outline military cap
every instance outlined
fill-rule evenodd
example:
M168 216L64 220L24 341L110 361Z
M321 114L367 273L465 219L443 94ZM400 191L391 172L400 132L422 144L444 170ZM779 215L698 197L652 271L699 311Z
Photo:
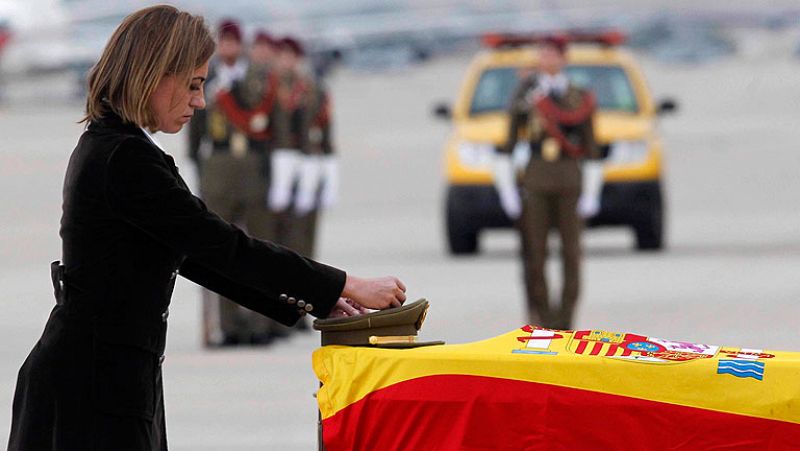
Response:
M276 41L270 34L263 30L259 30L255 32L254 43L265 44L276 46Z
M218 35L220 39L224 37L230 37L234 39L239 42L243 41L242 40L242 35L241 28L238 22L231 19L227 19L222 21L219 25L218 30Z
M324 319L316 319L313 324L313 328L322 332L322 345L335 345L394 347L412 347L436 344L443 344L443 342L417 342L416 337L424 322L429 304L424 298L400 307L387 309L356 316Z
M279 40L278 43L279 48L290 51L301 58L305 53L302 44L297 40L291 37L287 36Z
M562 54L562 55L566 53L567 47L569 40L567 36L560 34L552 34L548 35L541 39L541 45L554 48L558 53Z

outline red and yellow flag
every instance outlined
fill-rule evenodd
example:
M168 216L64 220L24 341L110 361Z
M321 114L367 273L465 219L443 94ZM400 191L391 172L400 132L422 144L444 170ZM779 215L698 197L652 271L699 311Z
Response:
M562 331L526 326L503 335L476 343L424 347L404 350L338 346L321 347L313 355L313 368L323 384L318 394L326 450L540 450L672 449L681 450L718 449L775 450L800 449L800 353L768 351L663 340L643 335L595 330Z

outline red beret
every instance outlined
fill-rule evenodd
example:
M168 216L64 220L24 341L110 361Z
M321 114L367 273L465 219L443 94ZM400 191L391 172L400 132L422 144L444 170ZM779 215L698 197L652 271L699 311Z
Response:
M270 34L263 30L258 30L255 35L254 39L254 43L261 43L271 45L276 45L276 41Z
M240 42L242 41L242 35L240 25L235 20L228 19L221 22L218 28L218 35L220 39L224 37L230 37Z
M292 52L298 56L304 56L304 50L300 42L296 40L291 37L283 37L278 43L279 48L283 50L288 50Z

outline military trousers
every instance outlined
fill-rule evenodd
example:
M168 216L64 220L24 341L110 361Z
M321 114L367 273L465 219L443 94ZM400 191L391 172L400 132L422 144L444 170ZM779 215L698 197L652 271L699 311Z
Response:
M567 165L554 165L552 169L569 174L566 178L567 183L558 183L552 178L548 180L546 163L542 168L529 172L523 184L523 210L518 224L520 232L524 277L530 323L550 328L570 329L580 290L581 242L581 233L584 224L577 213L577 205L580 193L580 174L577 166ZM546 274L546 264L548 256L548 239L551 229L556 229L560 235L561 247L563 284L559 304L551 305ZM529 180L531 176L538 180Z
M290 204L290 208L280 212L274 212L270 213L268 228L272 237L271 241L291 249L300 254L309 258L315 258L315 250L318 210L313 210L303 215L297 215ZM293 328L277 323L272 323L274 333L285 335L290 334ZM309 329L309 325L305 318L301 318L294 327L294 329L303 330Z
M288 241L287 246L301 254L310 258L314 258L317 232L317 226L319 210L315 209L303 215L295 215L289 220L290 226L287 236Z
M240 157L227 152L215 152L203 163L200 182L202 196L209 209L231 223L235 223L245 228L248 234L258 239L275 241L274 227L275 215L266 206L267 181L265 155L261 153L249 153ZM247 341L255 335L270 335L277 326L277 323L255 312L250 311L227 299L207 290L203 290L205 343L210 344L219 344L226 338L234 338L240 341Z

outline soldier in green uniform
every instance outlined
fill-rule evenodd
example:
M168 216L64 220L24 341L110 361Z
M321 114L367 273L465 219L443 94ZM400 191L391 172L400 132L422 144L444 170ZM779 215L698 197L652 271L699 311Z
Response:
M301 130L304 137L301 147L302 155L296 194L294 201L294 215L290 246L302 254L310 257L314 256L319 215L320 211L331 207L336 202L338 187L338 161L333 149L331 133L331 107L329 95L323 84L321 79L316 79L310 86L309 93L303 106L303 122Z
M307 159L307 116L312 85L309 78L302 70L303 48L296 39L285 37L278 41L278 52L276 69L278 78L277 97L273 122L274 132L274 143L271 158L269 197L268 201L269 207L273 214L275 241L305 255L311 250L304 240L300 239L302 225L294 211L297 194L303 184L303 189L318 183L319 175L318 167L311 165Z
M516 220L520 229L524 276L530 323L558 329L570 329L579 295L580 279L582 217L589 217L597 214L602 184L602 168L593 135L593 116L595 105L593 94L571 84L563 71L566 61L566 40L549 36L540 43L538 70L533 74L523 77L511 100L509 133L506 145L501 147L495 160L495 182L503 209L509 217ZM548 251L547 238L552 227L560 233L564 284L559 305L551 306L546 280L545 267ZM519 140L529 141L530 158L520 177L521 186L517 187L517 179L511 155Z
M271 222L270 214L266 207L266 153L270 139L270 119L275 98L267 68L263 61L252 64L241 57L241 32L235 23L226 21L220 29L218 62L214 66L213 77L209 77L208 99L205 124L190 132L190 142L207 142L211 153L204 157L199 151L195 152L200 168L200 182L202 196L208 207L227 221L240 224L255 238L272 240L269 226ZM226 299L208 291L204 291L204 341L207 346L223 346L241 344L268 344L278 333L273 321L249 311ZM238 53L227 51L238 42ZM254 48L263 44L261 38ZM199 138L192 133L202 134Z

